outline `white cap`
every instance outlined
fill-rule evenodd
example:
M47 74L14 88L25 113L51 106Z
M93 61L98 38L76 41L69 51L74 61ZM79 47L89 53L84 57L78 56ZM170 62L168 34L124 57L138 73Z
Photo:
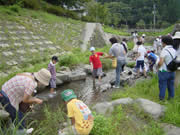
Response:
M147 35L143 34L141 35L144 37Z
M178 30L178 33L177 31L173 37L173 39L180 39L180 32Z
M91 47L90 50L91 51L95 51L95 47Z

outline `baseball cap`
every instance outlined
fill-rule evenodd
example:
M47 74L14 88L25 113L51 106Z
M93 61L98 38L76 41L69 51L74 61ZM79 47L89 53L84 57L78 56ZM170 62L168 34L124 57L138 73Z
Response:
M78 98L77 97L72 89L68 89L66 90L61 93L61 97L64 101L68 101L74 98Z
M95 47L91 47L90 50L91 51L95 51Z

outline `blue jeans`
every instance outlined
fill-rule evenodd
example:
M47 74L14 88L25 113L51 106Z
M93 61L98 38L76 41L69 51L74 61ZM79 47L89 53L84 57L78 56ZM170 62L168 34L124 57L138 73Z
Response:
M125 60L117 60L116 74L116 77L115 86L119 86L120 84L120 74L122 71L122 67L125 63Z
M18 129L24 129L25 127L24 115L21 111L17 111L11 104L8 97L7 97L6 93L1 90L0 93L0 102L8 113L9 113L13 123L16 125L14 126L18 126Z
M159 91L160 89L159 98L161 100L163 100L165 97L166 88L168 88L168 99L173 98L174 96L174 86L175 76L175 72L160 72L159 70L158 74L159 82Z

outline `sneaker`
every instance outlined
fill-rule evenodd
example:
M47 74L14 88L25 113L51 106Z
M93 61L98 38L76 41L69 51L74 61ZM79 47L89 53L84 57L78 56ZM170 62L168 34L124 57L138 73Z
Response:
M30 129L26 129L26 133L29 134L31 134L32 133L34 129L32 128L28 128Z
M118 86L113 86L113 88L121 88Z

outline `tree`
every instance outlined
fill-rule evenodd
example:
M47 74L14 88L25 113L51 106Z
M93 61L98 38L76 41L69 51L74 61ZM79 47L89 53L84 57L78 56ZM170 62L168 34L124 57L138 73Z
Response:
M137 28L145 29L143 28L145 28L145 24L144 20L140 19L142 20L139 20L136 24Z

